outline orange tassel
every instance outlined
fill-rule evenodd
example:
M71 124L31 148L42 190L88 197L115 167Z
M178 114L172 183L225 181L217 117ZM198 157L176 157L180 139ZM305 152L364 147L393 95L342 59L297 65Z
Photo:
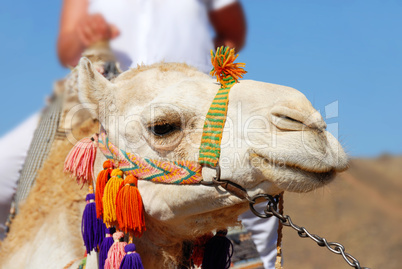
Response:
M140 193L137 187L137 178L132 175L128 175L124 181L117 195L116 202L116 212L119 228L123 231L139 238L146 229L145 224L145 219L142 200Z
M119 169L114 169L111 174L111 177L107 183L105 187L104 192L102 199L103 209L103 218L104 222L109 229L112 226L117 226L116 209L116 197L119 190L123 182L122 175L123 177L123 172Z
M96 183L96 187L95 198L96 208L97 218L101 219L103 216L103 209L102 200L104 192L105 187L111 175L113 164L110 160L106 160L103 164L104 171L103 169L98 175Z

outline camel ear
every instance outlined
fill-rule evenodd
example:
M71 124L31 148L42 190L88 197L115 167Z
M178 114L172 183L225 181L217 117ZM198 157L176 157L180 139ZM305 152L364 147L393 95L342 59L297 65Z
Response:
M105 78L96 70L91 62L88 58L82 57L78 65L78 97L82 105L87 109L88 109L92 116L100 120L104 117L103 113L108 106L113 103L113 97L112 92L113 84Z

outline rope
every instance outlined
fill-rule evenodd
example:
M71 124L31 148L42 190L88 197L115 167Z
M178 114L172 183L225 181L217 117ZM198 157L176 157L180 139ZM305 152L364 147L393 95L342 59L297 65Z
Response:
M278 223L277 235L278 233L277 244L277 252L275 264L275 269L283 269L282 264L282 250L281 246L283 234L282 232L283 226L282 222L278 219L279 225ZM278 208L280 214L283 215L284 204L284 200L283 196L284 194L283 192L279 195L279 199Z

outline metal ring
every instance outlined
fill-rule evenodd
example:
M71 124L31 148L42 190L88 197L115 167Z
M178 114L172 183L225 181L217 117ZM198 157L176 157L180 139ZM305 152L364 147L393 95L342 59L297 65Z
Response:
M272 212L271 214L270 212L269 214L264 211L265 214L263 214L257 211L254 207L254 203L251 203L250 201L249 206L251 211L257 216L261 218L269 218L273 216Z
M201 180L199 183L202 185L207 186L211 186L216 185L216 183L212 181L207 181Z
M202 185L207 186L215 186L220 184L216 183L222 180L220 179L221 175L221 169L218 162L216 167L214 167L216 171L216 176L212 178L214 179L211 181L206 181L202 179L199 183Z
M214 180L219 181L221 180L221 169L218 161L215 168L216 172L216 177L215 175Z
M273 196L266 194L259 194L250 198L250 202L249 207L250 205L250 210L257 216L261 218L269 218L275 215L276 216L275 211L276 213L277 207L277 202ZM254 204L257 202L255 201L259 198L264 198L267 202L267 207L268 208L264 209L264 214L259 212L254 208Z

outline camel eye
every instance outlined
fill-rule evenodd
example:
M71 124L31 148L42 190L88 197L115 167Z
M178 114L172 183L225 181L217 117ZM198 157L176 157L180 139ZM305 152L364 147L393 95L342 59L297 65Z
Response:
M149 129L154 135L159 136L163 136L171 133L178 129L178 127L174 125L165 123L165 124L154 125L149 127Z

